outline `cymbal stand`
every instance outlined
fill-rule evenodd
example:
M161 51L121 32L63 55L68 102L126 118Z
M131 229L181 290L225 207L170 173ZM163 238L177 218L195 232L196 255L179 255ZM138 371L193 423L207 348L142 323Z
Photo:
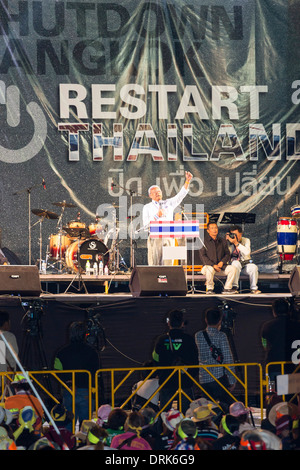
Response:
M59 252L58 269L58 274L61 274L63 270L62 268L63 264L62 259L62 220L65 208L65 206L63 206L57 223L57 227L59 230L59 241L60 245L59 249L60 253Z
M77 288L73 286L78 292L80 292L83 286L86 294L88 294L88 291L82 277L82 269L80 265L80 232L77 239L78 244L77 253L77 272L76 274L65 291L64 293L67 293L69 289L78 278L78 286Z
M132 271L135 265L135 249L134 244L137 242L134 240L133 223L132 225L133 218L132 214L133 198L134 195L138 195L138 193L134 190L123 187L117 183L112 183L113 186L117 186L121 189L130 193L130 205L131 213L129 217L130 221L130 266L129 270Z

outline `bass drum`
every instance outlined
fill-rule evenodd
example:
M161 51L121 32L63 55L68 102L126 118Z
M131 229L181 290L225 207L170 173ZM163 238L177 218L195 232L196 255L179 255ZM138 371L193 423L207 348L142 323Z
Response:
M103 267L108 264L109 260L109 256L108 249L104 243L99 240L95 239L89 239L87 240L78 240L71 244L68 248L66 252L66 265L74 272L78 272L78 250L79 252L79 259L80 271L86 272L85 271L86 262L89 261L92 268L95 261L98 265L101 260L103 261Z

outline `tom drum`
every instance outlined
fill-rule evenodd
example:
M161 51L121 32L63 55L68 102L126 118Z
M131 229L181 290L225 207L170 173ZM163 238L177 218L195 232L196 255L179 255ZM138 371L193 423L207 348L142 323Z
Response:
M278 253L280 254L280 258L284 260L292 260L296 252L298 232L297 229L297 223L294 219L286 217L287 218L280 218L277 222L277 237Z

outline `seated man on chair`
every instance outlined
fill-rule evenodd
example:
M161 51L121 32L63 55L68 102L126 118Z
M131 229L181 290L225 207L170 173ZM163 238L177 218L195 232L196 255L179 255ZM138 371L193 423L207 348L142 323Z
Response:
M236 273L235 278L233 282L233 287L238 288L239 278L241 272L245 272L249 276L250 284L250 289L252 294L258 294L262 292L257 287L258 277L258 269L256 265L252 262L251 257L251 243L249 238L243 237L243 231L241 227L237 225L230 226L230 231L226 235L226 240L230 243L229 248L231 255L231 265L236 266Z
M233 265L229 265L230 259L230 253L225 239L218 236L218 225L214 222L209 222L207 226L207 232L204 237L204 244L200 251L200 256L203 266L201 271L206 277L206 294L214 294L214 276L216 272L219 273L223 272L227 276L223 292L223 294L236 294L237 290L233 288L233 282L236 277L237 268Z

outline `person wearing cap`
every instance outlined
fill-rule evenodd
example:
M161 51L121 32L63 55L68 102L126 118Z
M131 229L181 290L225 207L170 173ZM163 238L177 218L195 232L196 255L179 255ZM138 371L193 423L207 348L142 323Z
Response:
M193 414L191 420L196 423L197 429L197 436L209 443L212 444L214 440L218 439L219 433L217 427L213 421L213 420L217 415L213 409L213 405L209 404L205 405L201 405L193 410Z
M2 426L0 426L0 451L3 450L17 450L17 448L16 444L14 440L9 434L7 430L7 429Z
M188 418L183 418L180 422L176 430L176 435L173 446L172 445L172 450L179 450L194 451L195 447L197 435L197 428L196 424L192 419Z
M27 406L33 407L36 417L34 425L35 430L39 432L41 428L44 415L43 407L39 399L31 393L31 389L30 385L27 380L24 376L20 374L16 374L11 384L12 389L14 390L14 394L10 396L5 397L5 401L4 403L5 409L10 411L15 417L18 417L20 410Z
M230 415L235 417L239 422L239 433L242 434L242 432L246 430L252 429L255 427L249 423L249 412L250 412L249 408L246 408L245 405L241 402L235 402L229 406L229 413Z
M148 406L141 409L140 412L143 416L144 420L144 425L142 431L141 436L148 441L153 451L154 450L166 450L165 445L166 441L162 433L161 417L156 418L157 413L152 407Z
M27 449L38 440L41 436L40 432L36 432L36 426L35 426L37 418L35 411L32 406L24 406L24 408L20 409L17 421L18 425L16 429L13 434L17 446L21 446Z
M240 441L239 432L239 422L237 418L229 414L223 416L219 428L221 435L212 443L213 450L238 450Z
M255 429L251 430L248 430L243 432L240 439L239 450L267 450L267 447L265 441L264 443L263 435L260 434L259 430Z
M289 415L281 415L279 413L275 420L276 431L276 435L281 439L282 445L282 450L295 450L296 448L296 443L293 437L292 431L293 429L293 418Z
M114 437L111 442L111 448L121 450L152 450L150 445L141 435L144 423L144 419L142 414L137 411L131 411L128 415L124 426L125 432Z
M179 424L184 417L184 416L179 410L172 409L161 413L160 418L161 416L162 428L162 432L161 436L164 443L163 450L167 450L171 449L174 442L176 429Z
M162 367L170 366L170 369L164 369L158 370L159 384L160 386L168 379L166 383L160 391L160 409L163 410L172 408L172 397L175 396L179 388L179 373L181 373L181 388L190 399L186 398L185 394L181 394L181 410L184 414L189 406L190 402L193 398L193 383L184 371L177 372L170 378L169 378L175 366L181 366L198 365L198 358L197 349L194 338L184 331L185 324L183 316L183 311L175 309L169 312L167 316L167 323L169 331L159 336L156 340L152 356L155 366ZM197 368L187 368L187 372L195 378L197 374ZM179 399L178 393L176 398Z
M50 414L54 422L59 431L59 435L51 422L50 426L43 426L43 433L45 437L56 444L63 450L66 445L69 450L75 449L76 445L76 439L71 431L67 429L67 425L72 421L73 417L72 413L65 408L63 404L58 403L51 409Z
M98 409L97 413L97 417L96 424L97 424L101 427L105 425L107 422L109 415L112 410L112 408L110 404L102 404Z
M86 441L85 445L83 446L78 447L77 450L105 450L109 448L110 447L106 445L106 440L108 435L106 430L98 425L97 424L93 424L87 432Z

